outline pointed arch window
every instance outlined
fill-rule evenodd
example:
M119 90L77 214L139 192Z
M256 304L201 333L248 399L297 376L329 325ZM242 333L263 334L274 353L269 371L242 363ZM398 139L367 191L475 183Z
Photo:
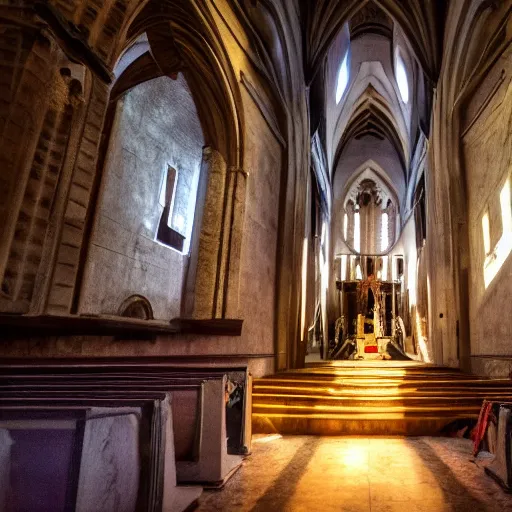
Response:
M399 53L397 53L396 62L395 75L396 73L396 79L400 95L404 103L409 103L409 84L408 77L404 61Z
M381 216L381 246L380 251L384 252L388 249L389 245L389 217L387 212L383 212Z
M347 50L345 54L344 58L339 69L336 88L336 104L339 104L347 88L349 81L349 51Z

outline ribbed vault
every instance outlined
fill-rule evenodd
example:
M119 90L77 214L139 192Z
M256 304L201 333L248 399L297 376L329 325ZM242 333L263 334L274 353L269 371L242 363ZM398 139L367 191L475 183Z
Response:
M408 146L406 141L400 136L398 127L392 111L385 100L377 93L373 87L369 86L362 99L354 110L345 128L342 136L338 144L333 168L336 173L337 163L347 144L352 138L359 139L365 136L374 136L381 140L387 139L391 142L399 158L403 168L405 177L406 162L408 155Z
M379 7L390 17L399 24L409 40L416 57L421 64L426 74L432 82L436 81L440 68L442 44L442 37L446 6L446 2L435 0L375 0L371 2L367 0L353 0L342 2L335 0L318 0L313 2L307 2L304 8L305 24L307 75L310 81L318 71L327 51L344 24L355 16L363 9L372 3Z

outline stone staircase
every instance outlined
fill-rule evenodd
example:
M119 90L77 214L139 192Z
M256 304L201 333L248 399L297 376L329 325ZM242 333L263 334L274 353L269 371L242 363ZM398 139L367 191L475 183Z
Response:
M305 369L289 371L255 380L253 386L253 433L336 435L435 435L454 420L477 419L483 399L512 400L512 380L491 380L463 373L456 369L413 362L373 361L337 361L311 364Z

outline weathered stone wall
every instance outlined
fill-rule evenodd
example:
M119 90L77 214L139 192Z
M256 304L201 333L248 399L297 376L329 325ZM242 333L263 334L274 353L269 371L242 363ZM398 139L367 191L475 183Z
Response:
M156 234L163 208L159 203L161 190L164 185L168 166L174 167L178 174L172 218L173 227L187 236L186 247L191 234L198 180L204 142L200 124L193 100L182 75L177 81L162 77L143 83L131 90L118 102L115 122L112 131L90 245L79 312L92 314L116 314L122 302L133 294L144 295L151 304L156 319L168 319L180 316L183 281L187 266L188 254L183 254L156 241ZM175 225L178 214L183 218L182 229Z
M499 359L512 357L512 319L509 306L512 293L512 253L510 253L493 280L486 286L484 279L485 254L482 223L482 217L487 212L489 216L491 253L503 234L500 199L500 193L507 179L512 180L511 170L512 166L512 49L508 49L496 63L478 88L469 102L463 128L463 154L467 188L470 264L470 276L468 292L472 367L486 374L508 376L512 368L509 361L506 365Z
M246 128L245 168L249 173L247 185L246 207L241 257L241 271L240 310L245 321L244 338L250 351L268 353L274 350L276 263L277 240L279 216L280 177L282 166L282 149L262 117L253 101L247 93L243 93L245 112L250 121Z
M192 178L183 182L192 192L200 167L208 168L202 146L212 142L203 140L194 102L200 114L204 131L205 94L194 94L194 101L175 88L181 83L167 81L171 91L154 86L167 78L145 83L129 91L120 101L105 162L100 170L97 165L102 132L109 99L109 86L86 64L82 68L78 123L67 137L69 157L64 191L58 198L52 242L47 250L48 271L41 267L40 313L113 315L128 295L141 294L150 300L156 319L165 320L183 314L180 302L186 271L186 257L154 241L161 210L158 202L163 175L168 164L182 171L187 167ZM237 152L208 146L217 159L223 182L217 202L220 225L210 252L215 256L214 274L207 288L213 290L207 317L245 319L241 337L181 335L160 336L155 340L120 340L110 336L52 336L13 340L1 346L2 355L28 357L159 356L185 357L204 362L213 357L210 364L247 363L257 376L268 373L274 368L276 321L276 301L279 224L283 201L281 188L286 134L280 132L284 121L278 118L277 97L269 78L261 73L262 66L241 25L234 25L236 18L226 3L219 0L208 19L220 46L224 44L221 81L233 70L236 79L230 86L228 104L241 110L229 120L235 127L244 137L243 144L230 136L228 142ZM86 42L107 70L112 68L125 43L123 39L138 2L121 2L96 7L58 2L53 3L69 21L80 25ZM294 192L296 180L287 182L286 210L289 219L295 217L295 203L301 204L301 195ZM44 108L29 142L35 148L44 118ZM308 168L304 160L287 162L290 172ZM48 84L60 69L58 61L43 77ZM180 107L167 112L166 95L176 100ZM303 144L293 152L308 154ZM54 55L48 51L47 62L53 62ZM217 123L223 120L222 113L216 112ZM307 132L304 123L295 132ZM225 84L217 88L228 95ZM286 239L293 241L296 235L293 231ZM52 105L52 94L43 100ZM204 250L198 264L198 271L204 259ZM62 57L57 45L51 49ZM208 105L214 111L221 103ZM176 205L178 210L186 208L184 203ZM208 190L203 189L203 199L208 197ZM66 136L57 141L66 145ZM91 237L87 236L91 219ZM306 91L301 81L300 91Z

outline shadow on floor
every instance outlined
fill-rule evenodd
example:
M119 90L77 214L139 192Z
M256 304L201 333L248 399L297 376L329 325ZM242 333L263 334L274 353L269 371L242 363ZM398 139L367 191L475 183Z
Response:
M260 512L279 511L284 509L287 503L291 498L300 479L307 470L308 463L314 456L316 451L321 443L321 438L310 438L299 448L290 461L283 469L274 483L256 503L250 512Z
M420 438L415 438L415 442L407 442L409 446L421 459L425 466L430 468L444 495L446 502L453 506L455 511L485 512L489 510L485 504L473 493L466 487L461 484L450 467L444 462L430 445L424 440Z

